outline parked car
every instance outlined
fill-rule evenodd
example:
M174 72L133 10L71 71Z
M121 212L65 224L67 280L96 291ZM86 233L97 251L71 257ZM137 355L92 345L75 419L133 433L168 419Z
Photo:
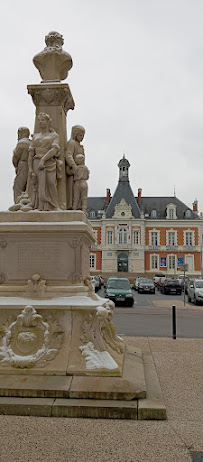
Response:
M142 277L137 277L134 281L133 289L134 288L136 290L138 290L139 281L140 283L142 279L143 280L147 279L145 278L141 276Z
M191 280L188 287L188 302L192 302L191 301L195 304L198 304L198 302L203 302L203 280L201 279L193 279L195 280Z
M165 275L164 277L159 278L159 279L157 283L157 290L161 291L161 287L164 283L164 282L166 279Z
M155 286L154 282L150 279L145 279L141 281L140 281L138 285L138 293L145 293L143 292L151 293L155 294Z
M129 280L125 278L112 277L108 279L106 286L105 293L105 297L110 299L116 303L114 304L124 304L127 306L133 306L134 300L132 291Z
M156 287L158 280L162 277L166 277L164 273L156 273L153 278L153 280Z
M187 283L189 279L189 277L187 276L184 277L184 273L183 275L178 275L178 279L181 284L183 292L184 290L184 284L186 289L187 286Z
M96 293L99 289L100 287L100 285L98 280L95 276L91 276L91 283Z
M180 283L177 279L168 279L166 278L162 285L160 289L161 293L168 294L174 294L181 295L182 291L182 287Z

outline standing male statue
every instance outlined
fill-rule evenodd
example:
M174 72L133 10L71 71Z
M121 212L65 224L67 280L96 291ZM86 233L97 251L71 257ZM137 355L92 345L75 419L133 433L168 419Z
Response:
M20 127L18 130L18 141L16 147L13 152L13 156L12 160L16 171L16 175L13 188L14 192L14 200L15 204L20 195L25 192L27 184L28 174L28 161L29 149L31 141L29 140L30 132L27 127Z

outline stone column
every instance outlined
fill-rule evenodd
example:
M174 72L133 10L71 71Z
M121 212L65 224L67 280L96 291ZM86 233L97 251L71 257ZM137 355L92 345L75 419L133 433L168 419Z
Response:
M45 38L46 46L43 51L37 54L33 59L34 64L38 69L43 80L40 84L28 85L28 92L31 96L34 104L36 107L36 115L35 120L34 133L38 132L38 116L40 112L45 112L51 117L53 129L59 134L60 142L60 155L59 159L63 162L62 169L62 178L58 180L57 189L58 187L58 195L59 207L64 211L67 207L67 191L65 165L65 151L67 140L67 135L66 116L69 109L74 109L75 104L68 84L60 82L68 76L68 71L72 66L72 59L70 55L62 49L63 41L63 36L56 32L50 32Z

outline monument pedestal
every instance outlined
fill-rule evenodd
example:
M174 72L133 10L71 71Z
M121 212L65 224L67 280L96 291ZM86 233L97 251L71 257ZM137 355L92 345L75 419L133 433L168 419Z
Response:
M68 211L46 212L33 211L25 212L0 212L0 275L1 279L0 292L0 324L1 328L0 345L0 411L8 413L8 408L4 401L9 397L34 400L39 397L68 400L68 407L76 398L79 406L82 400L105 400L108 409L111 399L116 402L136 400L145 400L147 395L146 374L142 352L125 346L123 340L117 336L112 320L114 306L112 302L95 294L91 285L89 274L89 251L94 239L92 228L84 213L80 211ZM130 418L134 418L135 405ZM84 409L89 409L85 406L81 415L85 415ZM59 416L62 411L59 404ZM67 414L67 405L63 413ZM104 409L100 415L105 416Z

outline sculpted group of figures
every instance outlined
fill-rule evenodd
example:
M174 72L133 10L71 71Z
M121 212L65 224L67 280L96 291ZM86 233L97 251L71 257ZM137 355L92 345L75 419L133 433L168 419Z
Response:
M58 179L62 178L62 168L63 161L59 159L60 152L59 137L51 126L51 119L49 115L41 112L38 117L39 127L39 132L34 134L31 140L29 129L21 126L18 130L18 141L13 153L13 163L16 170L16 176L14 182L14 200L15 204L11 206L9 210L13 211L20 210L27 211L36 209L42 211L59 210L57 184ZM89 171L85 164L85 156L84 149L81 143L84 137L85 130L81 125L72 127L71 139L68 141L65 155L66 169L66 173L69 178L72 177L72 201L70 208L74 210L81 209L85 214L87 210L87 194L88 190L87 181L89 177Z

